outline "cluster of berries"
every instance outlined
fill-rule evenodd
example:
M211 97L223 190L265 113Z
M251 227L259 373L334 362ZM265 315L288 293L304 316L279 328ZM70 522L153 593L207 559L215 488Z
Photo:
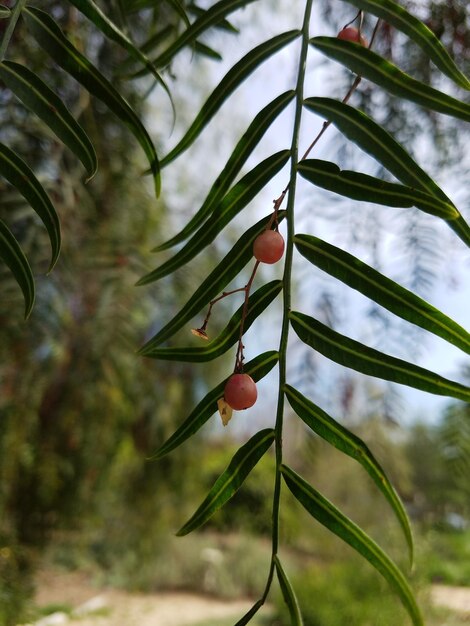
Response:
M230 376L224 388L224 401L232 410L243 410L249 408L254 405L257 399L257 390L256 385L252 378L247 374L243 373L235 373ZM277 231L268 229L258 236L254 242L253 249L254 256L258 262L270 264L275 263L281 259L283 255L285 246L283 236ZM337 35L338 39L359 43L366 48L367 41L356 27L346 26Z
M224 393L224 399L231 409L236 410L243 410L253 406L257 399L257 390L256 385L252 378L247 374L243 373L234 373L228 380L225 386ZM269 264L274 264L282 258L284 251L285 244L284 239L278 231L272 230L266 230L256 238L253 245L253 255L258 262Z

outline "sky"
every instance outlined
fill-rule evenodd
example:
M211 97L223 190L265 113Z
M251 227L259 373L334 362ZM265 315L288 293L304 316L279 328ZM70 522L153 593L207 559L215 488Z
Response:
M295 42L264 63L229 99L208 126L202 137L184 154L164 170L163 183L173 217L174 233L180 227L187 215L196 211L231 152L237 140L259 110L279 94L294 87L299 47ZM150 121L165 154L175 145L209 94L232 65L257 44L271 36L299 26L302 20L300 3L279 0L277 12L267 20L263 3L255 3L231 15L232 22L240 27L241 34L236 36L215 32L208 42L216 49L225 51L222 63L192 58L190 52L179 57L172 68L177 79L172 86L182 103L175 129L171 136L161 134L159 128L167 128L171 112L162 95L155 94L152 105L158 113ZM399 215L409 209L378 208L352 201L338 202L339 197L316 191L307 183L301 181L297 198L297 231L311 232L340 247L350 245L353 238L350 230L371 223L372 213L380 209L386 216L380 221L381 241L378 251L359 243L348 250L370 264L378 257L383 273L396 280L407 273L407 260L401 250L399 239L404 218ZM443 223L439 234L443 243L437 270L440 277L426 296L429 301L465 327L470 327L470 281L468 277L469 257L465 247ZM385 336L371 336L377 329L364 322L369 305L365 298L341 284L333 290L339 311L342 332L400 358L411 358L402 352L400 329L394 331L394 341L387 341ZM451 379L458 379L460 366L468 360L462 352L430 334L422 332L415 341L414 362ZM326 95L343 98L337 66L311 51L305 85L305 96ZM417 418L435 422L449 399L399 386L404 399L398 418L403 424ZM286 167L234 221L228 231L237 238L250 225L271 211L272 200L279 195L289 177ZM312 315L316 295L334 281L297 258L296 307ZM277 150L289 147L293 120L293 108L289 107L278 119L250 159L243 173ZM247 359L265 350L278 348L279 315L271 305L267 321L246 333ZM250 419L261 425L271 425L275 402L276 374L272 373L258 386L264 401L252 408ZM312 156L334 161L337 150L338 132L331 127ZM347 148L345 159L347 168L374 172L374 162L355 148ZM303 119L300 148L302 152L321 127L322 120L307 112ZM443 172L436 172L436 178L450 196L459 198L459 181L446 178ZM327 364L321 386L326 403L336 384ZM311 35L335 35L315 13L312 19ZM282 267L262 268L260 274L265 281L281 275ZM293 347L291 376L295 378L300 355ZM197 273L196 264L178 271ZM420 222L425 225L435 218L425 215ZM338 211L344 215L342 220L334 219ZM417 154L418 161L426 156ZM351 6L351 20L355 12ZM466 207L459 207L464 214Z

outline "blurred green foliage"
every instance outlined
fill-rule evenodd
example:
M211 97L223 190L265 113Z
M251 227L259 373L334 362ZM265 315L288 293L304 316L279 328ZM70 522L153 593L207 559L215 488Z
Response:
M144 360L136 355L137 347L183 303L192 288L191 277L180 275L155 288L137 289L134 282L156 261L149 252L166 223L166 208L162 202L156 203L151 181L141 176L146 166L140 150L121 123L64 74L51 67L32 44L21 23L8 52L11 57L27 55L33 70L39 68L43 77L54 71L54 81L92 139L98 153L99 173L85 185L83 167L52 138L48 132L7 90L2 91L0 138L24 155L51 193L61 218L63 243L60 260L51 276L44 276L48 265L47 235L33 212L6 182L0 182L0 216L6 216L31 261L38 287L36 308L27 323L21 321L21 296L6 266L0 265L0 552L0 626L17 624L33 588L31 576L39 554L50 541L66 535L69 543L60 555L71 566L76 566L71 546L87 544L88 554L105 571L122 559L128 581L139 571L143 561L158 552L171 524L175 524L181 501L192 488L184 478L191 460L177 452L157 464L146 460L190 410L195 395L214 382L211 366L199 370L190 366ZM85 20L75 32L83 47L93 46L94 61L106 75L112 75L124 60L125 54L88 27ZM123 82L121 92L143 116L146 110L140 86ZM66 22L80 19L75 9L52 1L43 4ZM175 19L172 10L163 10L162 24ZM141 22L142 34L155 25Z
M314 564L291 577L303 615L305 626L343 626L347 624L351 626L393 626L406 623L406 615L399 602L387 588L387 584L366 564L351 556L349 560L338 562L334 564ZM279 593L276 605L279 617L276 623L280 626L288 626L290 622L289 615Z
M420 534L419 539L418 563L417 568L423 578L429 582L461 586L468 586L470 579L470 529L462 531L456 530L442 530L430 529Z

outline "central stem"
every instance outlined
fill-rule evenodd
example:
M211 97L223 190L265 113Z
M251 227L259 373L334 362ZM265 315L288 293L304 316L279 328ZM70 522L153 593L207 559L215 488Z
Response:
M299 138L302 114L304 93L303 92L309 41L309 26L312 8L313 0L306 0L302 31L302 42L300 54L296 88L296 105L291 148L291 164L287 206L287 238L285 264L283 279L283 317L279 350L279 390L275 428L275 445L276 467L272 516L272 558L270 571L263 599L267 596L272 580L274 572L274 558L277 554L279 545L279 519L281 488L281 466L283 458L283 447L282 443L284 416L284 387L286 383L287 369L287 354L289 327L289 316L291 308L291 281L293 258L293 239L295 232L295 222L294 218L297 168L299 157Z

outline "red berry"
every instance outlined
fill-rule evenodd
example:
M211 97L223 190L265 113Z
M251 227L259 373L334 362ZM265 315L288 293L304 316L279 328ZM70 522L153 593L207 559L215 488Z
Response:
M360 43L362 46L367 47L367 41L363 35L359 33L359 31L357 28L350 26L344 28L338 33L337 38L340 39L353 42Z
M253 254L258 261L269 264L273 264L280 260L284 252L284 240L282 236L279 232L271 230L266 230L255 239L253 247Z
M256 385L252 378L247 374L233 374L228 380L225 386L224 393L225 402L234 410L242 410L253 406L257 399L257 390Z

